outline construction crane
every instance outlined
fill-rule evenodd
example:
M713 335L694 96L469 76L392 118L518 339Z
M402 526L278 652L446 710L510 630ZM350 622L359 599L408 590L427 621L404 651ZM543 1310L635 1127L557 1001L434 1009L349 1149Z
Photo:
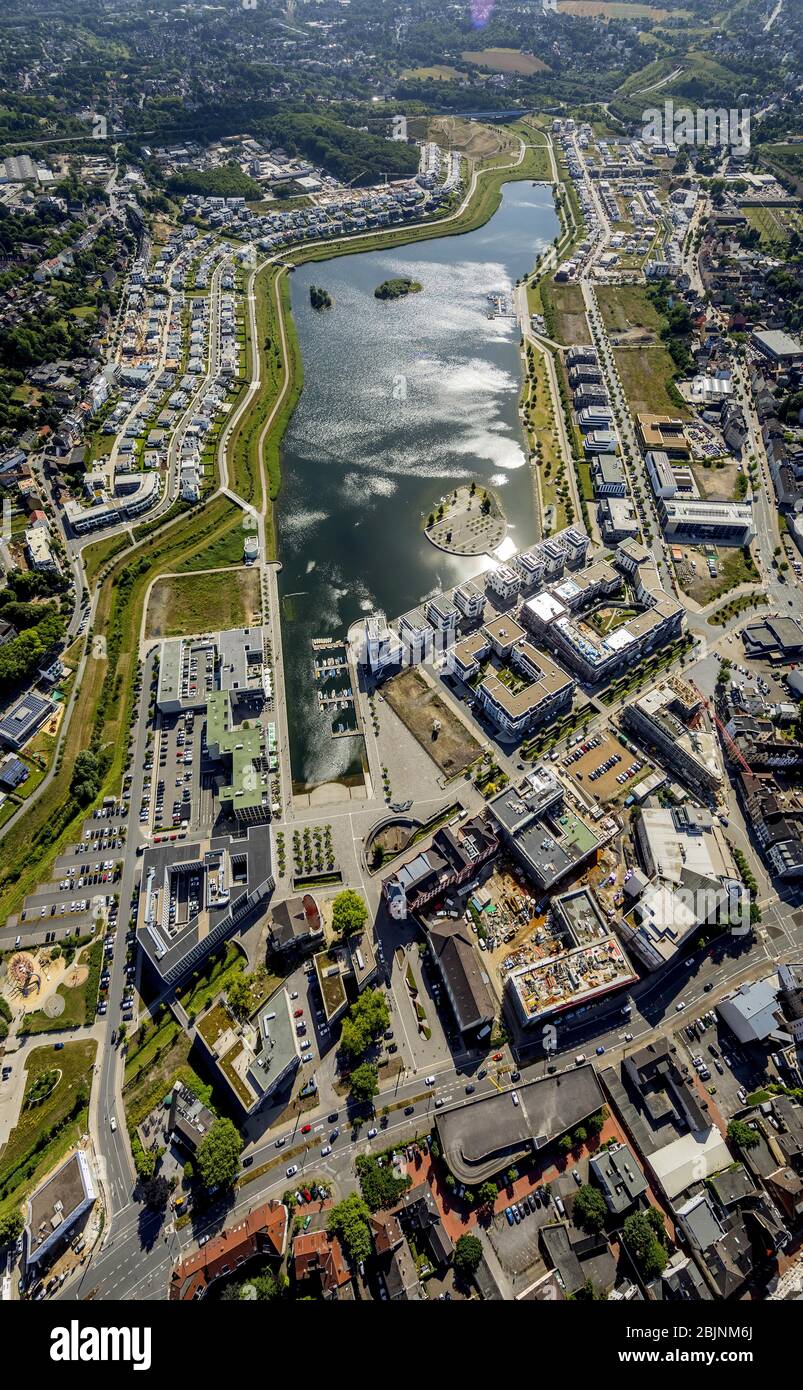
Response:
M750 777L754 775L752 769L736 743L723 724L710 701L703 693L692 679L687 678L689 683L703 702L711 718L718 730L723 743L732 761L737 762Z

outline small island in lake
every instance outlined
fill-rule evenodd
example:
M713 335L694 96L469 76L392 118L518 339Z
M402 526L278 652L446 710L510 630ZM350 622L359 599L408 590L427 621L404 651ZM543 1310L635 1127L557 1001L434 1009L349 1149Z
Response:
M401 277L387 280L375 288L374 294L376 298L384 300L400 298L412 293L419 293L422 289L422 284L407 277Z
M312 307L319 310L332 307L333 301L328 291L315 285L310 285L310 302Z

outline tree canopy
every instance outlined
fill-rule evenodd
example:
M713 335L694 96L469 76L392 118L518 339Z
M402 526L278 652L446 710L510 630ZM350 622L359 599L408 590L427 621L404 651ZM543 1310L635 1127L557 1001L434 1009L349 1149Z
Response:
M365 1061L353 1070L350 1077L350 1091L353 1098L357 1101L369 1101L379 1092L377 1067Z
M603 1196L599 1190L586 1184L581 1186L576 1194L572 1213L575 1221L586 1230L590 1232L598 1232L602 1230L606 1222L607 1210Z
M208 1189L216 1186L227 1187L232 1185L237 1174L239 1166L239 1158L243 1148L242 1138L233 1123L227 1118L218 1118L198 1147L197 1154L197 1168L202 1183Z
M343 1022L341 1034L341 1047L348 1056L354 1058L361 1056L373 1040L380 1036L389 1025L389 1010L386 998L381 989L366 989L352 1006L347 1017Z
M330 1211L327 1223L327 1230L338 1236L346 1253L355 1264L369 1257L372 1251L372 1241L370 1225L370 1210L362 1197L355 1193L345 1198Z
M332 927L339 936L347 936L358 932L364 925L368 915L368 911L365 903L361 896L354 889L345 889L336 896L333 903Z
M482 1259L483 1253L482 1244L478 1237L469 1234L465 1234L460 1236L455 1246L454 1255L454 1267L457 1272L464 1277L469 1277L474 1274Z
M651 1206L647 1212L635 1212L626 1218L623 1228L624 1239L637 1264L642 1275L648 1280L662 1273L667 1263L667 1254L665 1246L665 1230L661 1213Z

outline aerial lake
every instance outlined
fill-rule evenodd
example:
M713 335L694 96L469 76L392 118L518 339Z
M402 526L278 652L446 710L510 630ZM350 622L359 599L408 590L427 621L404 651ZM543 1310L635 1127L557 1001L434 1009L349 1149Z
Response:
M500 208L490 221L474 232L305 265L291 275L292 303L303 359L305 385L282 447L282 483L277 518L284 659L294 783L298 789L361 777L361 739L331 736L332 715L319 712L314 686L312 638L343 638L350 624L375 607L395 618L434 590L480 572L485 561L448 556L426 541L422 526L437 499L472 475L496 490L509 521L509 536L517 549L537 538L532 472L525 455L517 406L521 382L518 329L513 317L489 317L491 295L503 295L512 314L513 285L560 230L549 187L522 182L506 184ZM402 276L421 283L421 291L399 299L377 300L373 290L384 281ZM334 307L320 311L311 308L309 291L312 284L327 290Z

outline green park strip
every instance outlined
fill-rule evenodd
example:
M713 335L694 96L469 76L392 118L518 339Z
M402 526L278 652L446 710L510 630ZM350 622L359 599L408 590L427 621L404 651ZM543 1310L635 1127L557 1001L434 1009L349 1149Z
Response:
M275 533L270 504L277 496L281 485L280 444L302 389L303 367L290 305L289 286L285 270L272 264L264 267L254 276L253 289L256 299L255 319L260 366L260 386L238 422L228 443L229 485L243 500L266 513L266 545L270 558L276 554ZM249 373L253 347L248 334ZM275 409L271 427L266 435L265 427Z
M59 1073L57 1082L39 1104L23 1104L18 1120L3 1150L3 1172L0 1187L0 1220L19 1207L23 1200L71 1147L86 1128L91 1081L96 1049L95 1041L67 1042L57 1055L51 1046L38 1047L28 1055L26 1062L26 1099L39 1078L55 1069Z
M98 575L105 565L130 545L130 538L127 532L115 534L93 543L85 547L82 552L82 556L88 585L92 588Z
M207 549L231 529L234 507L226 497L218 496L204 510L167 527L112 561L107 575L100 584L87 659L54 778L23 819L3 839L3 858L0 870L0 915L4 918L18 910L23 899L47 874L48 868L69 841L77 837L83 819L102 796L120 788L133 714L133 682L138 666L138 649L142 608L149 583L161 573L173 572L179 563ZM89 750L98 764L98 793L84 805L73 794L71 782L76 756Z

